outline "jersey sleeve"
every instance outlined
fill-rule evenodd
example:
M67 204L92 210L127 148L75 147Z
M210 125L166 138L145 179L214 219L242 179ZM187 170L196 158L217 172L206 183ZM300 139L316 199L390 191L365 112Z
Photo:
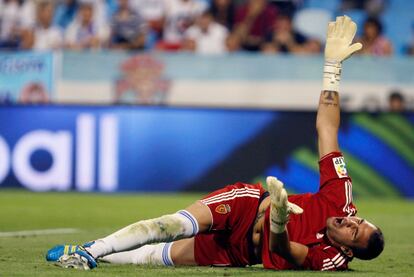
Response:
M340 271L348 269L348 258L344 254L340 252L335 248L331 246L325 246L320 245L314 246L309 248L305 261L302 265L303 269L309 270L330 271Z
M341 152L333 152L326 155L319 161L320 177L320 187L317 195L334 206L336 210L341 210L344 216L352 216L356 214L356 209L352 201L352 181L347 171L345 160Z

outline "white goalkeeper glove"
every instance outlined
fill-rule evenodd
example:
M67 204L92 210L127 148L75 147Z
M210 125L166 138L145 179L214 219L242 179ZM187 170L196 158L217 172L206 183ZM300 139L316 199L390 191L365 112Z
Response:
M288 201L287 193L283 186L283 183L276 178L269 175L266 180L270 197L271 204L270 211L270 229L273 233L280 234L286 230L286 225L288 222L290 213L297 214L301 214L303 211L303 209L296 205Z
M362 43L355 43L351 45L357 29L357 25L347 16L338 16L335 22L330 22L328 25L327 36L325 48L325 58L323 86L323 90L339 92L339 84L341 73L342 62L351 56L354 52L359 51L362 47Z

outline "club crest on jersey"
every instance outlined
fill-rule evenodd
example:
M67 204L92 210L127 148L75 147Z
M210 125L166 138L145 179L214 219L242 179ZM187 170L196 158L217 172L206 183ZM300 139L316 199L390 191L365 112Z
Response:
M339 178L344 178L348 177L348 175L344 158L342 157L337 157L333 158L333 164L336 172Z
M230 205L226 204L221 204L219 205L215 208L215 211L220 214L226 214L230 212L231 212L231 208Z

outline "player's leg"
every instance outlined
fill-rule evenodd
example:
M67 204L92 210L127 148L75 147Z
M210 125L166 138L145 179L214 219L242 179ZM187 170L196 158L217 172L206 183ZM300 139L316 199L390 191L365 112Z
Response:
M212 223L212 218L210 210L204 205L198 201L185 209L173 214L167 215L152 219L139 221L128 226L104 238L96 240L92 245L84 248L95 258L103 257L112 253L120 252L139 248L144 245L159 242L169 242L191 237L195 235L199 232L207 231Z
M145 264L169 266L176 265L196 265L194 254L194 238L188 238L169 243L162 243L151 245L146 245L134 250L110 254L99 259L101 261L117 264L134 264L141 265Z

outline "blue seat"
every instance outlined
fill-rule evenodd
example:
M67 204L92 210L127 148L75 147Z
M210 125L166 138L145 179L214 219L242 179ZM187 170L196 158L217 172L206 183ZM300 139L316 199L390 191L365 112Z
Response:
M410 0L390 0L389 2L388 0L387 10L396 11L406 11L411 10L412 13L414 10L414 1Z
M345 15L349 16L353 21L357 24L358 28L357 34L358 36L362 34L363 30L363 24L367 17L367 15L365 11L356 9L352 9L345 12Z
M293 19L293 25L296 30L306 36L311 38L315 38L321 41L324 41L326 36L327 26L328 22L332 20L332 15L333 13L329 10L323 9L309 8L307 9L302 9L296 13Z
M413 10L401 10L397 11L393 9L389 9L382 15L381 19L384 25L384 35L393 42L394 50L395 54L403 54L404 45L408 44L413 37L414 36L412 26L414 22L414 14Z
M305 7L307 8L311 8L324 9L334 12L340 7L341 0L305 0Z

